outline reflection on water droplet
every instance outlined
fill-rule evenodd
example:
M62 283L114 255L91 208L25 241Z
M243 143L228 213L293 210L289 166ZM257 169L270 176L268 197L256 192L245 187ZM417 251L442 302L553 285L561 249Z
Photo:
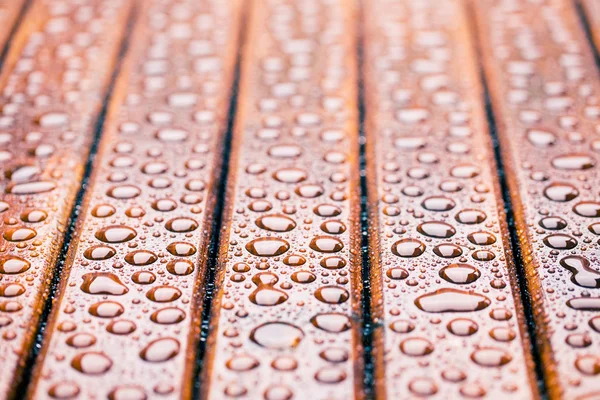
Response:
M256 220L256 224L259 228L275 232L287 232L292 230L297 226L294 220L284 215L278 214L272 214L270 215L265 215L260 217Z
M579 195L579 191L572 185L565 183L554 183L544 188L544 196L553 201L560 202L564 202L571 201Z
M116 302L112 301L103 301L94 304L90 307L89 312L92 315L102 318L112 318L116 317L120 315L125 311L122 305Z
M36 231L30 228L20 227L16 227L14 228L8 228L4 229L3 236L7 241L15 242L19 242L26 241L32 239L37 235Z
M290 247L289 243L282 239L274 238L260 238L251 241L247 243L245 247L248 252L256 256L263 257L272 257L280 255L288 251Z
M130 264L136 266L144 266L149 265L157 261L158 257L153 253L149 251L145 250L139 250L128 253L125 257L125 260Z
M272 349L286 349L296 347L304 337L304 332L299 328L292 324L281 322L267 322L253 329L250 335L251 340L260 346Z
M136 231L129 227L121 225L116 225L112 226L109 226L101 229L96 232L95 237L99 240L108 243L121 243L129 241L136 237L137 234Z
M337 286L323 286L318 289L315 293L315 297L319 300L325 303L330 304L340 304L348 300L349 296L348 291L341 287Z
M583 217L594 218L600 217L600 203L596 202L586 201L588 202L582 202L577 204L573 207L573 211L577 214Z
M539 225L545 229L552 230L559 230L563 229L567 226L567 222L562 218L558 217L546 217L542 219L541 219L539 223Z
M553 158L551 162L553 167L558 169L567 170L583 170L593 168L595 164L595 160L591 157L587 155L583 154L569 154Z
M469 284L475 282L481 275L479 271L474 267L468 264L456 263L445 267L440 270L439 275L445 280L451 283L458 284Z
M580 256L568 256L560 259L560 265L564 268L571 272L571 281L579 286L589 288L600 288L600 273L590 267L590 263L587 258Z
M468 292L451 289L440 289L435 292L419 296L415 301L415 305L420 309L426 312L436 313L447 312L471 312L484 309L490 305L491 301L485 296L472 292Z
M504 365L508 363L512 360L512 356L503 350L498 348L486 347L488 348L481 348L477 350L471 354L471 359L477 364L486 367L499 367Z
M177 218L169 220L165 225L166 229L172 232L178 233L189 232L193 231L198 228L198 223L193 219L189 218L185 218Z
M152 341L148 344L139 354L142 359L149 362L163 362L171 359L179 353L180 347L179 341L175 339L171 338L163 338Z
M568 235L560 234L553 234L545 237L543 241L548 247L559 250L566 250L575 248L577 245L577 240Z
M566 303L569 307L576 310L587 311L600 311L600 297L577 297L569 299Z
M351 321L346 315L338 313L323 313L315 316L311 318L311 322L314 326L327 332L335 333L339 333L347 330L351 328Z
M403 239L396 242L392 245L392 253L400 257L417 257L423 254L425 250L425 245L421 242L415 239Z
M424 200L421 204L423 208L432 211L446 211L450 210L454 208L456 204L453 200L445 197L429 197Z
M88 273L83 275L83 282L80 287L83 292L96 295L100 294L117 295L117 296L126 294L129 290L119 279L117 276L111 273L101 272L94 273Z
M162 286L157 286L152 288L147 292L146 297L152 301L162 303L166 302L170 302L178 299L183 293L177 288L170 286L164 285Z
M13 274L19 274L24 272L28 270L31 266L30 262L24 259L14 256L8 256L0 258L0 273L12 275Z
M80 372L89 375L98 375L102 374L106 372L112 367L113 363L105 354L98 352L86 352L78 355L71 361L71 366Z
M455 228L448 224L443 222L433 221L429 221L421 224L417 227L417 231L423 235L435 238L448 238L453 236L456 232Z
M423 338L408 338L401 342L400 349L404 354L415 357L422 356L430 354L434 351L434 347L431 342Z
M284 168L277 171L273 173L273 178L278 181L284 183L298 183L303 181L307 179L307 175L305 171L300 169L294 168Z
M334 237L322 236L318 236L313 238L309 244L310 248L316 251L324 253L333 253L341 251L345 247L342 241Z
M448 331L457 336L470 336L478 331L478 325L473 321L469 319L465 318L458 318L449 322L447 326Z
M459 256L463 253L461 248L456 245L448 243L444 243L436 246L433 251L437 256L445 258L454 258Z

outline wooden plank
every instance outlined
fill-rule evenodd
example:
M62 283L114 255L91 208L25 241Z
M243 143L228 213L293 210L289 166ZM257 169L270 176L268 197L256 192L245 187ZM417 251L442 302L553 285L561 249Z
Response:
M198 345L207 253L212 232L217 180L219 175L236 59L242 1L201 0L152 0L138 3L137 20L111 102L91 180L82 206L75 237L66 262L59 292L29 394L31 398L74 394L81 398L191 398L193 389L195 362Z
M364 3L364 66L367 151L367 174L370 220L371 276L372 306L376 329L374 335L375 380L377 397L394 399L430 396L436 398L487 397L538 398L537 389L515 266L513 261L492 143L487 124L482 85L465 2L457 0L441 1L377 0Z
M597 67L572 1L500 1L482 0L473 3L477 19L481 49L499 134L533 308L539 345L550 398L582 399L595 398L600 395L598 384L600 377L600 266L599 262L600 206L598 159L600 144L598 137L600 110L598 99L600 88Z
M11 34L16 27L15 25L19 17L27 0L0 0L0 48L4 49L11 44L7 42Z
M29 354L48 292L73 204L80 185L99 114L121 45L131 2L110 0L61 1L34 0L12 41L0 78L0 160L2 173L0 179L2 221L0 229L0 342L2 349L0 357L0 399L13 397ZM1 2L5 12L1 16L0 38L6 38L11 26L10 20L17 17L19 1Z
M361 264L359 213L358 128L355 8L352 0L314 1L266 0L254 3L242 65L241 87L235 126L217 282L202 387L204 399L220 399L230 397L280 399L298 398L345 399L362 397L362 350L360 332Z

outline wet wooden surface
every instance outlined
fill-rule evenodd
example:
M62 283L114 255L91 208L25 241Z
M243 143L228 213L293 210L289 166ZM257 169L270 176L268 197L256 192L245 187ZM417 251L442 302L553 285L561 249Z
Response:
M234 71L242 2L150 0L139 5L135 25L112 98L94 168L79 215L78 224L61 278L61 283L30 392L31 399L72 392L85 399L157 398L190 398L193 390L193 379L200 333L201 306L204 294L207 253L212 231L217 181L220 171Z
M600 279L599 264L600 204L598 164L600 107L598 101L600 86L596 64L574 5L568 1L527 2L486 0L474 3L485 70L498 130L529 291L536 324L536 339L540 347L550 398L591 398L600 395L598 384L600 369Z
M472 32L469 27L467 10L462 1L414 1L381 0L365 3L364 67L367 150L367 176L370 214L371 280L372 304L375 322L376 388L378 397L394 399L420 396L436 398L489 397L536 398L537 391L515 266L513 262L491 137L485 112L484 96Z
M599 77L592 42L600 43L600 3L596 0L256 0L252 1L188 0L0 0L0 47L8 49L0 66L0 216L0 398L96 398L315 399L448 397L593 398L600 396L600 284ZM501 165L496 165L494 146L500 145ZM504 206L515 219L509 230ZM492 105L486 109L486 88Z

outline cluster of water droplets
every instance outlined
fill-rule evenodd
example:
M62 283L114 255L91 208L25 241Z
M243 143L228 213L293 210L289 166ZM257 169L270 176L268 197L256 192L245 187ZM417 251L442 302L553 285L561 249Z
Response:
M14 374L28 356L34 330L43 308L43 293L47 293L68 220L94 132L94 124L103 94L108 85L113 65L111 55L117 56L122 30L111 26L114 21L120 22L128 9L127 4L110 0L100 4L94 1L58 1L34 1L16 34L2 71L0 105L0 164L2 172L0 177L2 196L0 202L0 343L3 350L0 363L4 372L0 377L0 392L8 393L16 378Z
M568 2L527 3L516 1L508 1L496 6L485 5L485 15L491 22L484 46L492 50L490 76L498 79L490 83L503 119L499 124L505 126L503 141L511 155L516 186L512 188L523 210L517 214L527 248L526 254L531 254L527 274L532 281L530 287L536 289L532 294L536 316L552 346L541 350L553 352L552 358L557 365L556 376L548 376L563 388L563 395L572 398L597 393L597 382L600 376L600 176L598 166L600 155L600 83L595 62L574 7Z
M192 389L195 347L199 337L199 315L206 256L215 197L214 180L220 160L235 59L228 51L236 46L238 5L216 1L193 1L167 2L158 0L144 3L131 38L132 45L125 57L125 66L118 79L95 167L87 192L72 250L62 277L65 283L60 300L55 303L56 314L47 330L52 332L41 362L41 377L36 387L36 396L62 398L103 396L113 399L179 398Z
M515 297L515 270L506 252L507 240L491 144L486 124L484 107L472 38L467 30L468 20L461 2L420 1L390 1L366 3L367 38L366 49L367 139L373 141L368 168L371 207L378 210L378 235L380 254L372 262L378 261L382 280L372 282L376 323L384 328L383 351L383 360L376 360L376 368L383 368L385 379L381 385L389 398L425 397L468 398L514 396L521 398L532 397L532 383L528 378L529 367L522 343L523 315Z
M234 398L264 398L269 400L311 397L345 399L354 397L356 349L361 343L355 339L359 324L353 315L358 305L360 271L359 234L356 224L358 215L358 144L354 28L348 17L352 13L347 3L336 0L267 0L255 9L249 36L251 40L242 68L238 129L235 135L230 185L229 237L223 238L223 274L217 298L214 330L213 365L206 366L211 399Z

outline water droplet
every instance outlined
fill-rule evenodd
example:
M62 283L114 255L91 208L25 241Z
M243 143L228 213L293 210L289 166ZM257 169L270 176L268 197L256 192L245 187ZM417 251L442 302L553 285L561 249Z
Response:
M469 209L460 211L455 218L457 222L465 224L478 224L484 221L487 217L485 213L479 210Z
M473 321L469 319L465 318L458 318L454 319L448 323L447 328L449 332L457 336L470 336L478 331L478 325Z
M100 294L115 295L124 295L130 290L121 282L117 276L111 273L103 272L97 272L95 273L88 273L83 275L83 282L80 288L86 293L96 295Z
M600 288L600 273L591 268L590 267L590 263L584 256L568 256L560 259L560 265L571 272L571 281L579 286L589 288Z
M496 241L496 237L492 234L488 232L480 231L478 232L474 232L467 235L468 240L472 243L476 245L483 245L481 246L494 244Z
M0 273L12 275L13 274L19 274L29 270L31 266L30 262L24 259L14 256L8 256L0 258Z
M251 355L243 354L239 354L241 355L236 355L227 361L226 364L227 368L234 371L241 372L252 370L260 365L259 361Z
M451 283L458 284L469 284L475 282L481 275L479 271L474 267L468 264L456 263L445 267L440 270L439 275L445 280Z
M166 247L169 253L175 256L190 256L196 253L196 247L188 243L182 242L173 242Z
M549 131L537 129L531 129L527 131L527 137L530 142L535 145L541 147L546 147L552 145L556 142L556 135Z
M256 220L256 224L259 228L275 232L287 232L293 230L296 226L295 221L288 217L284 215L278 214L273 214L269 215L265 215L260 217Z
M429 221L421 224L417 227L417 231L423 235L435 238L448 238L454 236L456 232L455 228L448 224L443 222L433 221Z
M600 203L596 202L586 201L588 202L581 202L577 204L573 207L573 211L577 214L581 216L591 218L595 218L600 217Z
M71 361L71 366L80 372L89 375L98 375L102 374L106 372L112 367L113 363L108 356L102 353L98 352L86 352L78 355Z
M595 160L591 157L587 155L583 154L569 154L556 157L552 159L551 163L554 168L565 170L583 170L593 168L595 165Z
M559 250L566 250L575 248L577 245L577 240L568 235L560 234L553 234L545 237L543 241L548 247Z
M30 228L20 227L16 227L14 228L8 228L4 230L3 237L8 241L15 242L19 242L26 241L32 239L37 235L36 231Z
M468 292L451 289L440 289L434 292L420 296L415 300L415 305L420 309L426 312L436 313L447 312L471 312L484 309L490 305L491 301L485 296L472 292Z
M424 200L421 204L423 208L432 211L446 211L450 210L454 208L456 204L453 200L445 197L429 197Z
M501 349L490 347L485 348L481 348L475 351L471 355L471 359L477 364L486 367L499 367L504 365L508 363L512 360L512 356L503 350Z
M553 183L544 189L544 195L549 199L553 201L560 202L564 202L571 201L579 195L579 191L572 185L565 183Z
M423 338L408 338L401 342L400 349L404 354L415 357L420 356L424 356L430 354L434 351L434 347L431 342Z
M327 332L335 333L339 333L347 330L351 328L351 321L346 315L338 313L323 313L315 316L311 318L311 322L314 326Z
M396 242L392 245L392 253L400 257L417 257L423 254L425 250L425 245L421 242L415 239L403 239Z
M152 301L161 303L174 301L178 299L182 295L181 291L177 288L170 286L163 285L165 286L157 286L152 288L147 292L146 297Z
M123 185L119 186L115 186L111 188L107 191L107 195L110 197L121 200L134 198L140 195L141 191L138 187L131 185Z
M156 311L150 317L153 322L160 324L166 325L179 323L185 319L186 315L184 311L176 307L166 307L168 308L163 308Z
M444 243L436 246L433 251L437 256L445 258L454 258L459 256L463 253L462 249L458 246L453 244L448 243Z
M303 181L307 179L307 175L305 171L297 168L283 168L273 173L273 178L278 181L284 183L298 183Z
M338 252L342 250L344 246L343 242L337 238L325 236L317 236L311 240L310 245L309 243L310 248L316 251L324 253L333 253Z
M322 302L329 304L340 304L348 300L349 294L347 290L341 287L337 286L323 286L318 289L315 293L315 297Z
M296 347L304 337L304 332L299 328L292 324L281 322L267 322L253 329L250 335L251 340L260 346L272 349L286 349Z
M282 239L274 238L260 238L251 241L245 245L247 251L252 254L256 256L263 257L272 257L280 255L288 251L290 247L289 243Z
M121 243L129 241L136 237L137 234L135 230L126 226L120 225L116 225L112 226L109 226L101 229L96 232L95 237L99 240L108 243Z
M165 225L166 229L172 232L178 233L189 232L193 231L198 228L198 223L194 219L181 217L182 218L176 218L168 221Z
M112 318L116 317L120 315L125 311L122 305L116 302L112 301L103 301L94 304L90 307L89 312L93 315L97 317L106 318Z

